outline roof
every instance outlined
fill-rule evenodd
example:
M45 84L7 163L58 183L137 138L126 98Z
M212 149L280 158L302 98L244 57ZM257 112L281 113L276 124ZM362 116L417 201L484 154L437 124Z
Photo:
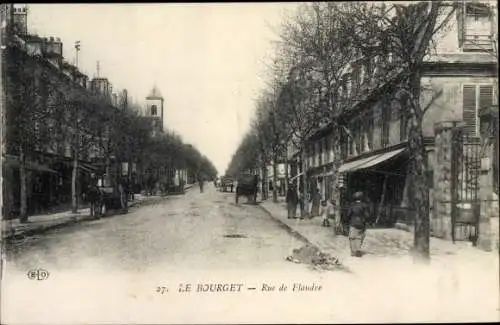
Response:
M163 99L163 97L161 93L158 89L156 85L154 85L151 91L146 98L147 99Z

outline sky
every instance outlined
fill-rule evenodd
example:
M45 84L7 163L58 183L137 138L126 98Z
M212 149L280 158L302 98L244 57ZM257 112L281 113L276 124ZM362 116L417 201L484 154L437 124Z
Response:
M267 70L274 54L273 41L278 39L277 32L284 15L296 8L297 3L233 3L189 4L31 4L28 8L28 32L44 37L60 37L63 43L63 55L70 63L74 63L75 55L74 42L79 40L81 45L78 62L79 69L92 78L96 76L97 61L99 61L100 76L108 78L113 85L113 90L127 89L130 97L144 105L146 96L155 84L164 97L164 126L179 133L186 142L192 144L212 161L220 174L224 173L244 134L248 130L255 106L255 99L265 86Z

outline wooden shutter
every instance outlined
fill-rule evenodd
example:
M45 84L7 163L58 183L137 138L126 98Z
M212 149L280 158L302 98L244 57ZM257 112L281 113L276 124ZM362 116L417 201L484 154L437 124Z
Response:
M493 103L493 86L491 85L483 85L485 86L480 86L479 91L479 110L480 110L485 107L490 107Z
M464 130L466 134L475 136L477 132L476 133L477 128L476 95L476 85L464 85L463 90L463 120L466 125Z

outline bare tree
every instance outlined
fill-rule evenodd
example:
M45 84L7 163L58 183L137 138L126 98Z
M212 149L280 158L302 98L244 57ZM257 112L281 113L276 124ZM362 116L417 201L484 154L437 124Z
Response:
M431 48L431 42L434 35L444 26L453 14L453 7L442 1L402 3L392 3L377 10L364 3L352 3L347 7L342 19L356 28L357 33L352 33L351 38L354 46L364 52L370 52L385 55L391 53L401 69L402 81L399 85L399 91L404 95L400 97L401 106L405 111L408 121L409 136L408 147L411 154L411 161L408 172L410 177L410 201L411 207L415 212L415 235L414 243L415 257L419 260L429 260L429 189L426 181L427 159L423 138L422 122L425 112L431 106L423 107L420 102L422 69L424 64L424 58ZM439 18L445 15L444 19Z
M257 129L260 140L267 151L273 169L273 202L277 202L277 180L279 157L283 156L289 136L286 112L283 108L278 105L278 85L273 85L273 91L264 92L261 97L257 102L257 118L255 122L255 127Z

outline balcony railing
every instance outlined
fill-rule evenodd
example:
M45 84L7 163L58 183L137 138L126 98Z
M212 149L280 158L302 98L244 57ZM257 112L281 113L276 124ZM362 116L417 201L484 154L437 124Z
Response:
M492 36L490 35L466 35L464 38L463 46L463 50L466 51L492 51L493 49L493 45Z

